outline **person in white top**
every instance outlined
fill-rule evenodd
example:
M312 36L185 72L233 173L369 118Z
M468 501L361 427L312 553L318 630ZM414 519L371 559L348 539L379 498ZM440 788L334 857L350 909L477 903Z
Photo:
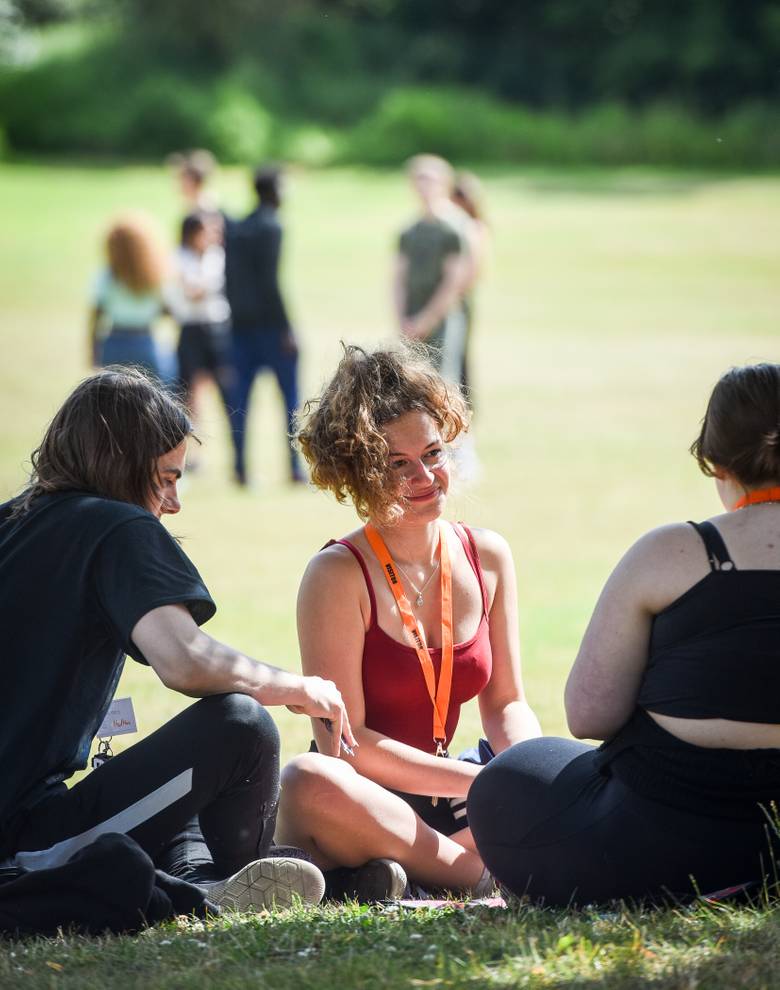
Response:
M181 327L178 349L179 375L183 388L185 402L196 420L202 408L202 392L212 380L219 390L226 407L230 407L231 371L229 341L230 308L224 294L225 270L224 249L219 242L220 234L209 216L193 212L183 219L181 229L181 244L176 256L176 280L169 293L169 304Z

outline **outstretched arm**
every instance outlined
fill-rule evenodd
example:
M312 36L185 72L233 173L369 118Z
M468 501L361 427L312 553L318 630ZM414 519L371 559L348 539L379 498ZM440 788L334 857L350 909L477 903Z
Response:
M247 694L266 706L285 705L295 712L333 721L333 732L323 738L323 751L338 755L341 734L351 746L355 741L340 692L332 682L316 676L305 677L255 660L212 638L199 628L184 605L166 605L154 609L144 615L133 628L132 640L166 686L181 693L194 697L233 692Z
M499 753L515 743L542 735L542 730L532 709L526 699L522 680L518 629L517 590L514 564L509 544L496 533L486 530L473 530L473 535L478 548L485 578L494 588L489 615L490 640L492 655L492 671L490 680L479 696L480 713L484 730L494 751Z

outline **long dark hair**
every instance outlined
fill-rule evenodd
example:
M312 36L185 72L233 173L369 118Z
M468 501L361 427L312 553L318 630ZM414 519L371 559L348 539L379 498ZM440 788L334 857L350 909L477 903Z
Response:
M14 514L18 515L28 510L35 499L44 494L69 490L84 491L145 507L159 486L155 460L176 447L192 433L192 424L183 406L156 381L138 369L112 366L95 373L76 386L52 419L39 446L31 455L32 470L29 483L18 499Z
M764 483L780 481L780 364L764 363L729 369L718 381L710 397L700 433L690 448L704 474L712 476L718 467L727 470L742 484L751 487Z

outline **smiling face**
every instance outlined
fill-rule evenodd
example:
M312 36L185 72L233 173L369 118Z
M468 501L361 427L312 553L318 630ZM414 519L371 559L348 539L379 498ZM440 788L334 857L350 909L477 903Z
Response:
M447 450L435 422L426 412L412 411L401 416L386 425L382 431L389 446L388 460L390 477L394 480L404 500L404 520L428 521L439 517L443 510L450 481L449 458Z
M181 507L178 495L177 485L183 474L185 465L187 445L186 439L172 450L158 458L156 462L156 469L157 481L156 490L150 495L145 507L159 520L163 514L174 514L179 512Z

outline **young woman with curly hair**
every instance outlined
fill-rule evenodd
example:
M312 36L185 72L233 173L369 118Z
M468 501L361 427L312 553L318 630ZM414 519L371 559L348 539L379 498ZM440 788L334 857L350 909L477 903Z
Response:
M351 499L364 525L315 554L303 576L298 598L298 629L304 672L334 679L343 694L358 745L353 755L330 756L328 727L314 719L315 751L298 757L285 768L278 838L306 849L326 872L331 896L349 895L368 900L401 895L408 878L424 886L483 893L493 885L474 846L465 816L465 799L481 765L445 757L464 702L476 696L487 741L495 753L540 733L539 724L525 699L520 670L514 565L508 545L497 533L443 521L450 481L449 447L468 426L468 411L457 387L446 383L415 347L405 346L370 353L351 345L321 396L305 408L298 438L316 486L331 491L340 502Z
M106 235L105 246L107 264L98 275L93 290L93 302L89 323L89 362L96 366L118 365L143 367L159 379L168 383L175 377L175 361L172 353L161 347L152 335L153 325L165 311L163 286L168 267L165 252L151 223L143 214L129 213L116 218Z

